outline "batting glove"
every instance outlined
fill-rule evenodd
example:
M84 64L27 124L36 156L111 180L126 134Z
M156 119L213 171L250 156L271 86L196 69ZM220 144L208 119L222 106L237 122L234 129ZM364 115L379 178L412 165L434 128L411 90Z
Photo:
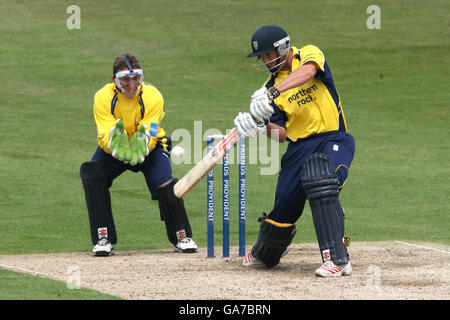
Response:
M256 119L267 119L267 121L274 112L273 107L269 104L272 102L270 98L271 97L269 93L265 87L262 88L255 91L251 98L250 107L250 114Z
M129 153L130 147L126 130L124 128L123 119L118 119L115 126L110 130L110 139L108 144L108 148L112 151L112 156L115 158L125 162L128 162L127 154Z
M263 133L268 129L263 121L257 122L255 121L250 113L244 113L240 112L236 118L234 119L234 123L238 131L241 136L246 136L252 138L254 138Z
M146 157L149 153L149 146L148 148L149 137L146 132L146 126L142 125L135 134L131 137L129 142L130 144L130 151L128 157L131 165L136 165L139 161L139 163L143 163Z

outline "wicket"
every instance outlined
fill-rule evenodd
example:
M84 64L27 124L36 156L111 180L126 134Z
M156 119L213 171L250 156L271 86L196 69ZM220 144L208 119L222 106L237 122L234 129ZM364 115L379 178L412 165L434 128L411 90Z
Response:
M246 206L246 142L245 137L239 137L238 157L239 167L239 203L238 207L239 217L239 257L245 256L245 240ZM226 152L223 160L222 181L223 179L222 188L223 195L222 200L222 205L223 213L222 217L223 229L223 257L229 257L230 239L229 235L230 231L230 180L229 153ZM207 252L207 257L214 257L214 217L215 213L214 204L214 170L211 170L207 176L207 243L208 247ZM208 152L214 147L214 139L224 139L222 135L207 136L207 150Z

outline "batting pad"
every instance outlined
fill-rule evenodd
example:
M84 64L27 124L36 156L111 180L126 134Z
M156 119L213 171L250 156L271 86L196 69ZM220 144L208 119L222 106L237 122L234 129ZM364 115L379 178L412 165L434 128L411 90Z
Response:
M270 219L265 219L261 221L260 231L258 239L252 250L252 255L256 258L264 263L267 267L272 267L278 264L282 255L291 243L296 233L296 227L294 224L286 223L278 223Z
M302 183L307 195L311 209L319 246L322 256L323 261L331 260L336 264L340 265L348 263L348 254L343 242L344 230L344 219L342 207L339 201L338 178L329 158L323 154L315 153L308 157L303 164L301 172Z

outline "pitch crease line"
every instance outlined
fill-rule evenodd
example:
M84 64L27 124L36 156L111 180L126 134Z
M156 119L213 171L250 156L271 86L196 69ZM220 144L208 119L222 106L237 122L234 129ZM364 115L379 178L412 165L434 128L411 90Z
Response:
M28 269L6 265L0 264L0 268L3 268L11 271L24 273L26 274L30 274L36 276L52 279L57 280L64 281L66 280L60 277L42 272L35 271Z
M450 252L448 251L438 249L424 246L414 244L400 241L393 241L396 243L407 245L415 247L424 249L431 250L443 253L450 254Z

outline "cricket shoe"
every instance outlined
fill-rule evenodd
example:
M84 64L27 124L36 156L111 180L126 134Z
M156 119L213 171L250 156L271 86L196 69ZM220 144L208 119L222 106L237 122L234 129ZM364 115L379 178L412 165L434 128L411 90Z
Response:
M243 260L242 265L246 267L260 267L264 266L264 263L253 256L251 250L245 257Z
M195 253L197 250L197 245L191 238L187 237L183 237L182 239L181 237L176 245L174 245L174 251L186 253Z
M253 256L251 250L245 257L242 263L243 266L248 267L257 267L264 266L264 263ZM281 257L285 256L289 251L290 250L290 246L289 245L283 253L282 253Z
M350 261L346 264L342 265L337 265L335 264L331 261L326 261L322 266L317 269L316 268L315 275L318 277L335 277L349 275L352 273L352 267Z
M114 246L109 242L107 238L101 238L98 242L94 247L92 251L94 256L110 256L114 254L115 253Z

